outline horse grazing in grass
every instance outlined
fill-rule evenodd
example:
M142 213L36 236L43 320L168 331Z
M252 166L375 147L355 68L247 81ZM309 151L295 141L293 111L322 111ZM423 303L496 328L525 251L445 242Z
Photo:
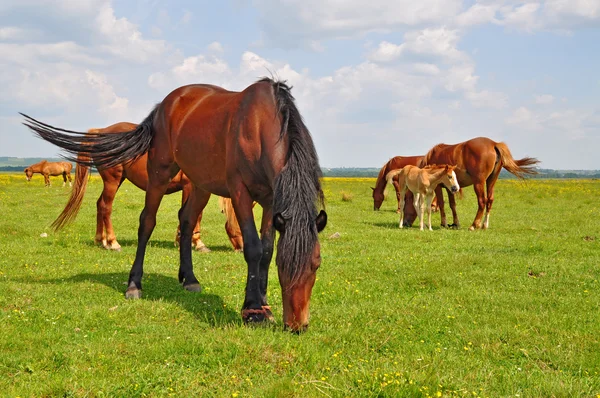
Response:
M372 194L374 202L374 210L378 212L385 198L385 188L387 184L386 175L391 171L401 169L407 165L412 165L416 166L422 159L422 156L397 156L392 158L384 164L379 173L377 178L375 187L371 188L373 192ZM405 216L404 220L405 226L411 226L418 215L413 206L413 196L411 191L407 191L406 195L404 211ZM401 214L400 201L401 201L397 175L392 180L392 184L395 189L398 202L398 208L397 212ZM434 198L432 202L432 209L434 212L438 210L437 202L437 198Z
M180 87L169 94L137 128L119 134L77 133L55 128L24 115L26 125L42 138L66 150L74 160L80 152L94 161L77 160L85 165L109 168L148 154L148 181L144 209L141 213L136 256L129 277L126 298L140 298L142 293L143 262L147 244L156 223L156 212L172 178L182 170L192 183L192 193L180 211L181 237L179 280L188 291L201 291L200 285L192 270L191 238L195 221L212 194L230 198L242 232L244 257L248 267L245 298L242 308L242 318L247 322L260 322L273 318L267 299L268 269L273 254L275 230L279 233L276 261L282 293L284 326L298 333L308 327L310 297L321 261L318 233L326 227L327 215L324 210L318 211L325 203L320 181L321 172L316 151L310 134L296 106L289 87L284 83L265 78L239 92L232 92L216 86L199 84ZM253 200L262 205L261 238L257 233L252 210Z
M387 174L386 179L390 182L395 176L399 176L399 185L401 202L400 207L402 208L404 204L404 194L408 189L414 194L413 204L415 209L417 209L420 222L420 230L424 230L424 212L427 208L428 220L428 228L432 231L431 222L431 214L432 210L431 205L436 187L442 183L450 192L454 193L458 192L460 188L454 171L455 167L448 165L430 165L422 169L416 166L408 165L399 170L393 170ZM402 228L403 224L404 213L401 211L400 216L399 227Z
M538 174L534 167L540 162L535 158L527 157L515 161L507 145L501 142L497 142L485 137L479 137L461 143L452 145L440 144L433 147L423 158L419 166L423 167L429 164L451 164L456 165L456 174L461 187L473 185L478 203L478 209L474 220L469 229L473 230L481 228L488 229L490 213L494 200L494 187L502 168L523 180L528 175ZM443 198L438 197L442 227L447 227ZM450 203L454 219L453 223L456 227L460 227L455 202L451 198ZM486 211L485 218L482 223L484 208Z
M107 249L120 251L121 247L116 238L111 218L114 199L119 188L124 181L128 180L144 191L148 182L147 163L147 153L132 161L123 163L107 168L102 168L98 170L103 182L103 190L97 201L97 220L95 242ZM90 167L84 163L90 161L89 157L82 153L77 156L78 161L75 173L75 185L72 190L70 197L62 212L52 224L55 232L75 220L80 208L86 191ZM190 180L180 171L170 182L165 193L168 194L182 191L182 204L186 201L192 190ZM88 134L115 134L137 128L136 124L125 122L120 122L104 128L89 129ZM210 251L205 244L201 241L200 232L201 213L198 218L192 236L192 246L197 250L203 252ZM179 244L179 226L176 238L176 244Z
M49 176L63 176L63 186L65 186L68 178L70 187L72 180L71 174L72 166L70 162L63 161L55 162L49 162L43 159L41 162L31 165L24 169L27 181L30 181L34 173L39 173L43 175L46 187L50 187L51 185Z

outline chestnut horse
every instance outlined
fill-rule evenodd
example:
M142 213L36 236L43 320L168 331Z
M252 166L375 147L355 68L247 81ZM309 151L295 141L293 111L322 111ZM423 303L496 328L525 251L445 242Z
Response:
M55 162L49 162L46 160L42 160L41 162L31 165L24 169L27 181L30 181L34 173L39 173L43 175L46 188L51 186L49 176L63 176L63 187L65 186L68 178L69 184L71 186L72 179L71 175L72 165L70 162L63 161Z
M229 237L230 241L236 252L240 252L243 251L243 241L240 227L235 215L231 199L219 197L219 207L221 211L226 217L225 228ZM254 202L253 206L256 204Z
M478 209L473 224L468 229L472 230L482 228L486 230L489 226L490 213L494 199L494 187L502 168L523 180L528 175L538 174L534 166L540 162L535 158L527 157L517 160L513 158L507 145L501 142L497 142L485 137L479 137L461 143L452 145L444 144L439 144L433 147L424 157L419 166L423 167L429 164L451 164L456 165L456 174L461 187L473 185L478 204ZM447 226L443 198L438 197L442 226ZM450 205L453 213L454 225L460 226L454 200L450 200ZM486 213L482 224L484 209ZM441 193L441 186L437 188Z
M272 319L272 313L267 302L268 271L273 253L275 230L279 232L276 261L282 293L284 325L297 333L308 327L310 297L321 261L318 233L326 227L327 215L324 210L318 211L325 203L320 181L321 171L313 141L296 106L289 87L284 83L264 78L240 92L232 92L216 86L200 84L180 87L169 94L137 128L120 134L78 133L55 128L24 115L26 125L42 138L66 150L74 160L80 151L94 161L77 160L88 167L94 164L106 168L136 159L147 152L149 178L144 209L141 213L136 256L129 277L126 298L140 298L142 293L143 262L147 244L156 223L156 212L172 178L181 170L187 175L192 183L192 192L179 214L181 225L181 240L179 280L188 291L201 291L200 285L193 271L191 252L191 237L196 219L207 203L211 193L225 197L231 197L235 213L242 231L244 256L247 266L247 278L242 316L246 322L259 322ZM260 239L257 232L252 211L253 200L263 207Z
M371 189L374 202L374 210L378 212L385 198L385 188L387 184L386 176L390 171L400 169L407 165L412 165L416 166L421 160L423 156L397 156L392 158L384 164L379 173L377 178L375 187ZM411 191L407 191L404 210L405 217L404 222L404 226L411 226L416 218L417 214L413 206L413 196ZM400 194L397 175L392 179L392 185L394 186L398 203L397 213L401 213L400 202ZM432 202L432 209L434 212L438 209L436 197Z
M147 165L147 155L144 154L132 162L125 162L109 168L102 168L98 170L103 182L103 190L97 202L97 221L95 242L107 249L120 251L121 247L116 238L111 218L113 202L117 192L123 182L127 179L140 189L145 190L148 182ZM74 221L79 211L86 191L89 174L89 167L81 163L89 161L89 157L79 154L75 174L75 185L72 190L70 197L64 209L52 225L55 231L59 230L71 222ZM182 204L186 201L191 191L191 184L189 179L180 171L171 181L165 193L168 194L182 191ZM90 129L87 133L94 133L113 134L134 129L138 126L132 123L120 122L104 128ZM203 252L210 251L200 238L200 231L201 213L196 223L192 237L192 246L197 250ZM179 226L176 238L176 245L179 241ZM237 233L233 228L231 234Z
M431 205L436 187L442 184L452 193L458 192L460 188L454 171L455 167L448 165L431 165L421 168L412 165L408 165L399 170L393 170L386 175L386 179L391 182L392 179L397 176L399 180L400 201L399 209L404 207L405 194L408 189L414 194L414 208L417 209L420 220L420 230L424 230L424 212L427 208L428 220L428 228L432 231L431 222L431 214L432 210ZM399 228L403 227L404 212L400 212Z

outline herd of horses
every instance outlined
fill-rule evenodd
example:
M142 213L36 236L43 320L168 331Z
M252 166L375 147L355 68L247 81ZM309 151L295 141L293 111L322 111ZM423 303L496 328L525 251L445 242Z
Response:
M196 249L206 248L199 238L199 226L203 210L212 194L221 196L220 203L228 217L226 230L235 249L242 250L247 264L245 296L240 315L247 324L274 320L267 299L268 272L274 249L275 231L279 232L276 262L282 293L284 327L297 333L308 329L310 297L321 261L318 233L327 225L319 162L312 138L296 105L289 86L285 82L263 78L240 92L229 91L217 86L200 84L179 87L164 98L140 124L120 123L101 129L78 132L51 126L24 114L24 124L41 138L64 149L67 160L77 162L75 183L66 206L52 226L57 230L74 220L81 206L91 167L97 167L105 186L97 202L97 227L95 240L106 248L118 250L119 246L111 222L112 204L117 191L126 178L145 191L145 203L139 219L137 251L127 282L126 298L134 299L142 297L143 264L147 244L156 224L156 214L163 195L182 191L182 206L179 212L178 238L180 246L179 281L186 290L196 292L202 290L192 267L192 243ZM439 144L424 156L396 157L383 166L373 190L374 208L379 209L384 198L385 185L389 180L396 188L402 222L412 224L419 208L422 229L425 203L430 212L434 190L442 218L442 225L446 225L441 185L448 189L455 224L459 225L453 196L461 187L473 185L478 199L478 213L471 228L480 228L484 207L488 210L482 228L489 227L489 214L493 201L493 188L502 167L519 177L535 173L536 159L526 158L515 161L505 145L485 138L479 138L456 145ZM259 203L263 209L259 237L253 216L253 205Z
M437 184L430 188L434 190L440 213L442 227L460 227L460 222L456 210L456 204L454 193L458 192L462 193L462 188L472 185L476 194L478 207L475 218L469 229L472 230L489 227L490 214L494 200L494 187L503 168L518 178L523 179L527 176L537 174L535 166L540 162L536 158L526 157L518 160L514 159L507 145L501 142L497 142L485 137L477 137L455 145L441 144L436 145L423 156L394 157L385 164L380 171L373 191L374 209L378 210L383 202L386 183L392 183L396 190L398 201L398 212L404 215L404 225L411 226L417 215L416 207L422 213L423 204L413 203L412 192L407 192L406 199L406 205L400 201L403 197L399 181L400 172L393 172L406 167L415 166L422 168L431 168L437 166L451 166L455 172L458 189L454 191L448 184ZM453 217L453 223L448 226L444 206L443 187L447 189L449 202Z

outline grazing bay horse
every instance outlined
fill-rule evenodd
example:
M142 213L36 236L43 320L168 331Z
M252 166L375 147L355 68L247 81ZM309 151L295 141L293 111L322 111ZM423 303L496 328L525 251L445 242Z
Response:
M393 170L386 175L386 179L390 181L397 176L399 180L400 198L401 199L400 208L404 207L405 193L408 189L414 194L413 204L418 213L420 221L420 230L424 230L424 212L427 208L428 220L428 228L432 231L431 222L431 214L432 210L431 205L434 195L435 190L441 183L452 193L458 192L460 188L454 171L455 167L450 165L431 165L421 168L412 165L408 165L399 170ZM404 212L400 212L399 228L403 227Z
M378 175L375 187L371 189L374 202L374 210L378 212L385 198L385 188L387 184L386 176L390 171L402 169L405 165L412 165L417 166L424 156L397 156L392 158L384 164ZM411 191L406 191L406 197L404 211L405 216L404 221L404 226L411 226L417 216L417 214L413 206L413 196ZM400 205L400 194L397 174L392 180L392 184L395 189L398 202L398 213L402 212ZM432 210L437 212L437 197L432 200Z
M451 164L456 165L456 174L461 187L473 185L478 204L478 210L470 230L489 228L489 221L490 213L494 199L494 187L502 168L521 179L528 175L538 174L534 167L540 162L536 158L526 157L515 161L507 145L501 142L497 142L485 137L478 137L455 145L439 144L433 147L423 158L420 167L430 164ZM438 196L442 226L447 227L443 200ZM450 205L453 213L454 225L460 226L453 198L450 198ZM486 211L485 218L482 223L484 208Z
M242 232L244 257L247 264L247 280L241 317L247 322L261 322L273 318L267 300L268 271L273 253L275 230L279 232L276 261L282 293L284 326L298 333L308 327L310 298L321 259L318 235L326 226L327 214L318 208L324 207L324 197L321 185L321 171L313 141L296 106L289 87L284 83L265 78L238 92L232 92L216 86L200 84L180 87L169 94L137 128L119 134L79 133L55 128L24 115L26 125L42 138L66 150L72 158L83 164L107 168L148 155L148 181L144 208L140 216L137 253L129 277L126 298L140 298L142 293L143 262L147 244L156 223L156 212L172 178L182 170L192 183L192 193L180 211L181 237L179 280L188 291L201 291L200 285L193 271L191 251L191 238L195 222L212 194L230 198ZM261 238L257 233L252 210L253 200L262 205ZM94 161L76 160L80 152Z
M65 186L68 178L70 187L72 180L71 174L72 166L70 162L63 161L55 162L49 162L43 159L41 162L31 165L24 169L27 181L30 181L34 173L39 173L43 175L46 187L50 187L51 185L49 176L63 176L63 186Z
M102 168L98 170L103 182L103 190L97 201L97 220L95 242L107 249L120 251L121 247L116 238L111 218L113 204L115 196L122 183L127 179L140 189L145 190L148 182L147 161L147 153L132 161L123 163L107 168ZM79 211L86 191L90 167L84 164L91 159L83 154L78 154L75 175L75 184L65 208L52 225L55 231L59 230L71 222L74 221ZM191 181L180 171L170 182L165 193L168 194L182 191L182 204L186 201L192 191ZM104 128L87 130L91 134L115 134L137 128L136 124L125 122L120 122ZM200 232L201 213L196 223L192 237L192 246L197 250L203 252L210 251L206 245L201 241ZM179 226L176 238L176 245L179 241ZM233 229L231 233L237 233Z

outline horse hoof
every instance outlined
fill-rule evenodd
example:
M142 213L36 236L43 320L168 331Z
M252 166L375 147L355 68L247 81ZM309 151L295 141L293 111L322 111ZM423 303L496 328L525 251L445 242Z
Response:
M141 289L133 288L128 288L125 294L126 299L141 299L142 297L142 291Z
M194 249L198 252L203 253L208 253L212 251L206 246L204 244L203 246L197 247Z
M198 283L191 283L193 284L185 285L183 287L184 289L191 292L201 292L202 289L200 284Z
M242 318L245 324L250 325L261 325L265 324L274 323L274 318L269 306L262 306L261 309L246 309L242 310Z
M474 226L470 226L469 229L469 231L475 231L475 227Z

